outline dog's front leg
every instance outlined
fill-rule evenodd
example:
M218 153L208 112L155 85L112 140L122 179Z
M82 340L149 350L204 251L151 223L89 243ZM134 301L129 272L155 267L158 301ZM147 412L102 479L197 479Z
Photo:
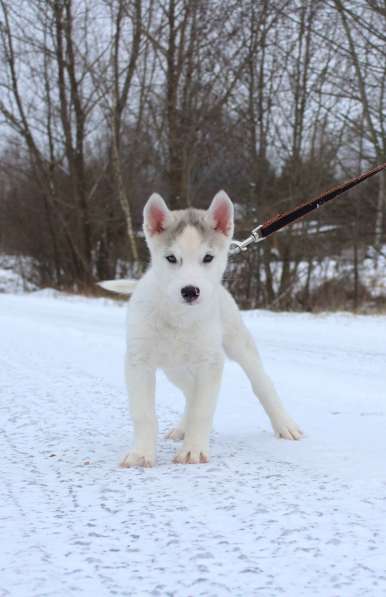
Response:
M220 386L223 367L223 359L219 358L215 364L202 366L198 368L192 393L187 402L184 443L182 449L177 452L173 462L177 463L195 464L208 462L209 456L209 436L211 429Z
M234 330L232 335L229 334L224 337L224 348L226 353L229 358L239 363L249 378L255 394L258 398L270 419L274 431L277 436L284 439L297 440L302 437L302 432L297 425L286 412L271 380L264 370L261 360L253 340L240 318L238 327L234 326Z
M133 424L134 434L134 442L132 450L127 454L121 463L121 466L126 467L137 466L150 467L154 465L155 461L157 426L157 422L155 414L155 369L149 367L142 364L135 364L126 363L126 379L128 391L130 412Z

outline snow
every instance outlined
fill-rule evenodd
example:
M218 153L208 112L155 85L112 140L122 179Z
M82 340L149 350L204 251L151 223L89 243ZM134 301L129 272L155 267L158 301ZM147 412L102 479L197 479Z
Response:
M130 445L131 435L123 377L125 308L105 300L80 299L32 293L31 295L0 295L0 416L1 423L0 550L0 595L16 597L106 596L110 595L241 596L384 596L386 592L386 316L276 314L259 311L245 313L245 319L256 338L265 363L290 413L297 419L306 433L304 441L293 443L275 439L261 407L253 397L247 380L235 364L227 363L211 446L211 462L206 465L172 465L175 445L162 437L173 424L183 404L176 389L160 374L157 401L161 432L157 467L149 470L121 469L116 465Z
M0 293L22 293L28 291L32 291L36 289L36 285L31 281L33 268L33 260L30 258L21 256L4 254L0 252Z
M7 269L0 267L0 293L12 292L15 293L21 293L27 290L32 290L35 288L34 285L30 284L19 274L11 269Z
M354 277L353 260L351 255L347 254L336 257L329 256L322 259L314 260L309 285L310 290L315 292L328 281L336 280L341 282L342 286L348 290L353 289L354 281ZM386 298L386 260L384 256L380 256L378 260L375 259L375 255L373 251L369 250L360 260L358 266L358 275L360 284L364 286L372 299L382 298ZM290 267L294 272L296 267L296 276L292 285L291 290L292 294L300 293L304 290L309 268L309 263L305 260L296 264L292 261ZM274 249L272 252L279 260L271 262L271 270L273 287L276 294L279 290L282 274L283 263L280 260L278 251ZM263 271L261 273L261 280L265 282L265 275ZM386 255L386 247L383 247L382 255Z

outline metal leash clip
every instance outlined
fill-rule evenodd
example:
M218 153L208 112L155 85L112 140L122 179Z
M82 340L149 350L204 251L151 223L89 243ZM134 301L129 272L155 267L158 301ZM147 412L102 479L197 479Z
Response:
M249 245L253 243L258 243L265 239L264 238L261 233L262 224L251 230L251 234L243 241L232 240L230 245L230 249L229 251L230 255L235 255L246 251Z

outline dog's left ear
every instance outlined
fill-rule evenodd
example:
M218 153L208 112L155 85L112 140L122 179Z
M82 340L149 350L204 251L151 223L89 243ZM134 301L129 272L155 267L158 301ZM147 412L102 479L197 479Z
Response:
M162 198L159 194L153 193L148 200L144 208L143 217L144 215L144 231L151 236L162 233L168 225L170 220L170 211Z
M210 216L215 230L223 234L228 237L232 238L234 226L234 212L233 203L225 191L221 190L214 197L208 210Z

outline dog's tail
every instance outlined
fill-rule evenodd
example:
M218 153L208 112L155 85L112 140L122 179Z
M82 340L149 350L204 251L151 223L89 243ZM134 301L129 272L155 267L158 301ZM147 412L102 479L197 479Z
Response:
M110 280L102 281L97 283L98 285L106 290L117 293L122 294L130 295L134 291L135 285L136 287L138 281L133 279L122 279L118 280Z

